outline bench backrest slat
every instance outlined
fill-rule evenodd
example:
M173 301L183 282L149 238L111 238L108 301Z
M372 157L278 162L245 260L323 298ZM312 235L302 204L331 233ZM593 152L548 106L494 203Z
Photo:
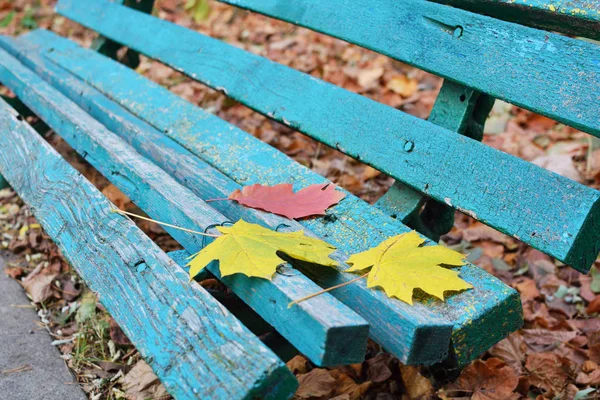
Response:
M593 39L600 39L600 2L593 0L430 0L440 3L495 17L501 19L539 28Z
M496 19L443 5L421 0L374 0L367 2L340 0L221 0L224 2L303 26L351 42L473 88L508 102L549 117L600 137L600 120L597 116L600 99L600 46L586 42ZM67 16L77 20L87 13L89 0L61 0L58 9ZM97 21L89 26L93 29L99 26Z
M128 219L116 216L109 211L112 205L95 187L74 169L36 132L24 122L17 120L17 115L0 99L0 148L10 151L0 151L0 172L32 209L37 219L51 238L60 244L62 252L83 279L87 282L139 351L148 361L171 394L181 399L208 398L237 399L258 397L287 398L297 387L294 378L284 364L199 285L188 283L186 274ZM2 60L9 56L0 50Z
M258 182L270 185L283 182L293 183L297 189L310 184L327 182L323 177L299 164L277 150L236 127L189 103L132 70L92 51L83 49L72 42L46 31L35 31L18 39L40 47L41 54L75 75L206 162L214 166L239 184ZM461 268L461 277L473 285L473 289L447 298L447 302L434 301L405 307L395 300L394 313L375 307L365 306L354 284L332 291L334 295L354 309L372 315L375 309L382 319L389 318L388 324L373 324L371 331L375 340L389 350L395 348L394 354L416 354L409 346L424 343L412 338L427 336L429 328L416 330L416 335L399 340L401 336L394 333L398 327L396 315L406 315L405 320L413 325L427 323L431 314L454 322L452 344L460 364L468 362L521 324L520 301L517 293L478 267L468 264ZM328 210L328 217L306 219L298 221L306 228L329 242L345 253L353 253L369 249L387 237L409 231L407 227L353 195L348 194L339 204ZM320 274L311 275L321 286L329 287L353 278L347 274ZM378 291L371 291L375 297L382 294ZM439 356L430 352L429 357Z
M203 202L190 191L178 183L164 171L140 155L131 147L31 71L0 49L0 81L12 90L51 127L96 168L143 210L153 218L198 231L203 231L209 226L229 220ZM288 308L287 304L296 299L319 291L320 287L301 274L291 276L275 275L272 281L246 277L241 275L221 278L238 296L250 304L266 320L315 363L333 365L360 362L364 357L367 342L368 326L364 320L329 294L304 302L293 308ZM203 240L201 236L166 227L165 229L192 254L203 248ZM219 265L213 262L207 268L219 278ZM290 319L296 321L298 326L289 323ZM337 342L331 339L336 334Z
M84 7L70 5L67 15L109 37L160 61L214 88L223 90L231 97L268 116L303 132L402 181L439 201L444 202L582 271L587 271L597 257L600 243L593 230L600 213L600 194L596 191L456 133L398 111L384 105L235 47L168 22L111 3L95 2Z

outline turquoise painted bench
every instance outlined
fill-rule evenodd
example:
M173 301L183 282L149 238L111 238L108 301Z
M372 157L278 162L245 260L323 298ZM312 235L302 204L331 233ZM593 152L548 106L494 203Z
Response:
M457 209L586 273L600 249L600 193L482 144L483 125L496 97L550 117L594 135L600 135L597 105L600 95L600 51L597 45L436 3L421 0L356 2L341 0L230 0L225 2L298 24L369 48L447 78L427 122L220 41L148 15L153 1L59 0L57 12L100 33L91 50L42 29L16 38L0 37L0 82L151 217L200 231L216 223L240 218L274 228L284 222L289 230L301 229L336 246L339 261L375 245L385 238L414 228L434 241L450 229ZM295 262L270 282L242 276L219 277L218 264L207 268L235 293L232 298L208 292L185 278L185 255L199 251L203 240L187 232L166 229L186 250L165 255L126 218L109 212L110 203L51 149L5 102L0 103L3 134L0 138L0 173L30 206L37 218L121 326L173 395L179 398L286 398L298 384L281 361L297 349L319 367L361 362L369 336L406 364L463 366L516 329L523 323L519 294L471 263L461 267L461 276L475 288L449 297L446 303L423 297L412 306L390 298L359 281L287 309L288 302L320 289L352 280L352 276ZM229 202L204 203L208 199L223 197L243 185L291 182L298 187L327 180L240 129L187 102L113 59L122 45L127 46L126 64L136 66L139 52L160 61L262 113L347 154L397 179L393 187L373 206L349 194L324 217L294 222ZM579 21L577 13L564 17ZM525 18L521 24L538 26ZM347 23L364 20L370 24Z

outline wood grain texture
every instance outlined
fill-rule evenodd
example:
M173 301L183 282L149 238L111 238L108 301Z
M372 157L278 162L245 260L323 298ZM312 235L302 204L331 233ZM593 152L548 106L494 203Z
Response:
M290 396L297 385L294 378L284 364L199 285L187 282L186 274L130 221L109 212L111 204L99 191L56 153L43 139L0 100L0 170L31 209L37 219L92 290L97 293L102 303L119 324L174 397L185 399L216 398L225 399L247 399L264 396L274 399Z
M543 29L594 39L600 39L600 3L595 0L429 0L439 3L445 4L505 20Z
M39 46L42 54L78 76L111 99L142 119L204 161L216 167L239 184L246 185L254 183L273 184L291 182L298 188L311 184L326 182L324 178L300 165L278 151L232 125L196 107L134 72L91 51L82 49L70 41L44 31L38 31L18 39ZM459 363L466 363L518 328L522 322L521 306L518 293L475 266L468 264L461 268L461 276L474 286L473 290L449 297L446 303L424 298L421 304L441 319L452 321L454 328L452 336L453 346ZM406 226L349 193L338 205L330 209L326 217L300 221L302 225L346 253L363 251L376 245L386 238L409 230ZM355 296L351 286L334 292L337 297L355 302L360 308L361 300ZM330 286L341 281L345 275L335 274L326 277L318 276L320 285ZM399 337L389 337L384 326L379 332L381 336L375 336L376 326L372 326L372 333L377 340L397 341ZM415 311L407 322L418 325L419 321L428 319ZM412 342L427 352L431 342ZM375 309L381 319L390 317L385 311ZM433 353L428 356L432 359L440 355ZM365 311L372 303L364 303Z
M220 0L227 3L258 12L319 31L362 46L473 88L508 102L547 116L595 135L600 135L600 121L597 117L597 104L600 97L600 47L594 44L535 29L423 0L373 0L366 6L360 2L307 0ZM349 24L345 21L360 21L364 23Z
M480 143L284 66L176 25L111 3L61 0L58 8L68 16L151 57L159 60L216 89L260 112L376 168L440 202L445 203L583 272L587 272L600 252L600 238L594 229L600 219L600 196L597 191ZM358 16L351 14L368 9L357 3L344 7L334 7L335 1L317 2L304 10L308 19L325 15L354 21ZM564 76L572 83L588 76L589 82L576 95L585 97L596 88L600 97L600 79L595 79L594 67L590 65L591 75ZM559 87L529 87L526 94L545 93L535 99L550 99L556 91L562 93L570 91L567 85ZM270 4L279 11L300 12L292 5L303 4L298 0L282 3L270 0L261 3L260 10ZM403 6L414 1L384 3L385 18L404 12ZM595 101L587 103L586 111L581 110L580 119L589 114L589 119L599 125L596 109L597 97ZM456 72L475 76L486 67L461 65ZM577 54L561 54L560 60L568 60L590 64L589 58ZM348 32L364 28L364 23L348 26ZM524 82L512 82L514 91L521 91ZM435 59L451 65L452 61L441 55ZM532 68L529 62L519 66L519 72ZM489 72L485 78L494 78L493 83L502 81ZM502 70L503 76L513 76L517 72ZM420 36L434 37L433 32L420 32ZM450 7L427 3L444 11ZM532 84L534 79L523 76L524 81ZM381 140L364 140L365 137L377 137ZM374 7L372 13L379 15L380 10ZM378 43L386 33L379 32ZM336 25L327 19L327 27ZM326 7L321 14L314 11ZM400 48L410 47L407 41ZM120 20L132 21L123 25ZM554 47L559 43L547 42ZM373 34L370 30L363 35Z
M251 308L234 294L230 292L224 292L220 290L206 289L210 294L224 306L243 324L254 334L259 337L263 335L274 331L274 328L261 317ZM185 271L189 273L189 265L188 267L190 253L185 250L175 250L166 254ZM205 275L203 279L215 278L215 277L204 269ZM296 353L299 353L290 343L289 346L293 348ZM263 341L267 346L269 345ZM278 355L276 351L272 349ZM196 280L200 282L197 278Z
M205 199L226 197L241 186L150 125L142 121L69 73L38 54L40 50L22 38L16 40L1 37L0 44L84 109L146 157L152 160L200 198ZM428 311L426 307L419 305L414 308L396 300L390 299L382 292L369 290L363 283L356 283L340 296L337 291L333 293L363 316L371 325L371 335L401 359L412 364L430 364L444 360L449 346L452 327L451 322ZM241 206L234 202L213 202L212 206L232 220L243 218L248 221L275 228L281 224L285 225L285 231L306 229L298 223L271 214ZM353 275L336 277L338 283L352 279ZM319 269L310 270L319 283L323 282L318 273ZM330 340L334 347L336 337L332 336ZM345 255L337 254L338 259L345 259ZM51 40L48 45L54 45Z
M3 50L0 50L0 81L12 90L38 115L88 161L152 218L197 231L203 231L210 225L221 223L229 219L213 209L155 165L140 155L131 147ZM235 274L221 279L235 293L245 301L311 360L319 365L333 365L359 362L363 360L368 334L368 324L354 312L330 295L317 297L289 310L287 306L289 302L321 290L318 286L300 273L286 275L276 275L272 281ZM192 254L202 249L203 241L201 236L166 227L165 229ZM207 267L215 276L219 277L218 263L212 263Z
M118 56L118 52L123 46L118 43L99 35L94 40L92 43L91 48L111 58L116 60L120 58L120 62L134 69L138 67L139 63L139 54L131 49L126 49L125 53L120 57ZM118 4L122 4L126 6L148 14L152 13L154 2L154 0L113 0L114 3Z

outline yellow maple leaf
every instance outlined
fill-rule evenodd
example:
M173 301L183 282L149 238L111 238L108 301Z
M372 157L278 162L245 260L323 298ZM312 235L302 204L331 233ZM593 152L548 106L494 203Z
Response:
M328 256L335 251L334 247L318 239L305 236L303 231L299 231L286 233L273 231L258 225L240 220L231 227L216 227L223 235L217 238L197 254L190 262L190 278L194 277L207 265L214 260L218 260L221 276L225 276L240 273L250 277L258 277L270 280L276 271L277 266L285 261L277 255L278 250L294 259L327 266L335 266L339 265Z
M395 236L387 239L377 246L366 251L351 256L346 262L352 266L345 272L356 272L366 270L372 267L367 279L367 288L381 287L389 297L395 297L412 305L413 290L419 288L425 292L444 301L444 291L458 291L473 288L470 284L459 278L458 272L439 266L440 264L456 266L464 265L464 255L440 245L419 247L426 241L414 231L408 233Z

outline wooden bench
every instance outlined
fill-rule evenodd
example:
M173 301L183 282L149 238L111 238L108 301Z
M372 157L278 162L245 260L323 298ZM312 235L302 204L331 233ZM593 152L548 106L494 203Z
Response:
M230 0L226 2L339 37L447 78L427 122L220 41L148 15L152 0L132 1L134 9L109 0L59 0L57 12L102 34L91 51L43 29L16 38L0 37L0 82L4 85L152 218L201 231L216 223L240 218L274 228L285 222L289 230L302 229L335 245L341 262L350 254L368 249L389 236L415 229L434 240L450 229L457 209L586 273L597 256L600 244L599 192L482 144L483 125L496 97L600 136L597 106L600 94L600 52L597 45L439 4L418 0L369 2L286 0ZM0 173L32 208L36 217L121 326L169 390L176 398L286 398L298 385L277 354L285 358L286 341L320 367L363 361L367 335L406 364L467 363L522 325L522 312L518 293L471 263L460 268L462 276L474 289L449 296L445 303L422 296L412 307L358 281L288 309L288 302L320 289L352 280L352 276L299 263L270 281L240 276L220 277L217 264L208 267L247 306L231 308L234 315L197 284L187 282L180 252L167 256L126 218L109 212L110 203L50 147L3 101L0 106L3 133L0 139ZM191 104L112 59L121 45L129 47L126 59L135 66L138 52L160 61L262 113L370 165L398 180L374 207L349 194L324 217L292 221L227 202L206 203L202 200L224 197L242 185L292 183L298 188L327 180L240 129ZM202 248L202 239L183 231L166 229L191 254ZM255 335L265 333L265 326L275 328L282 340L260 342Z

